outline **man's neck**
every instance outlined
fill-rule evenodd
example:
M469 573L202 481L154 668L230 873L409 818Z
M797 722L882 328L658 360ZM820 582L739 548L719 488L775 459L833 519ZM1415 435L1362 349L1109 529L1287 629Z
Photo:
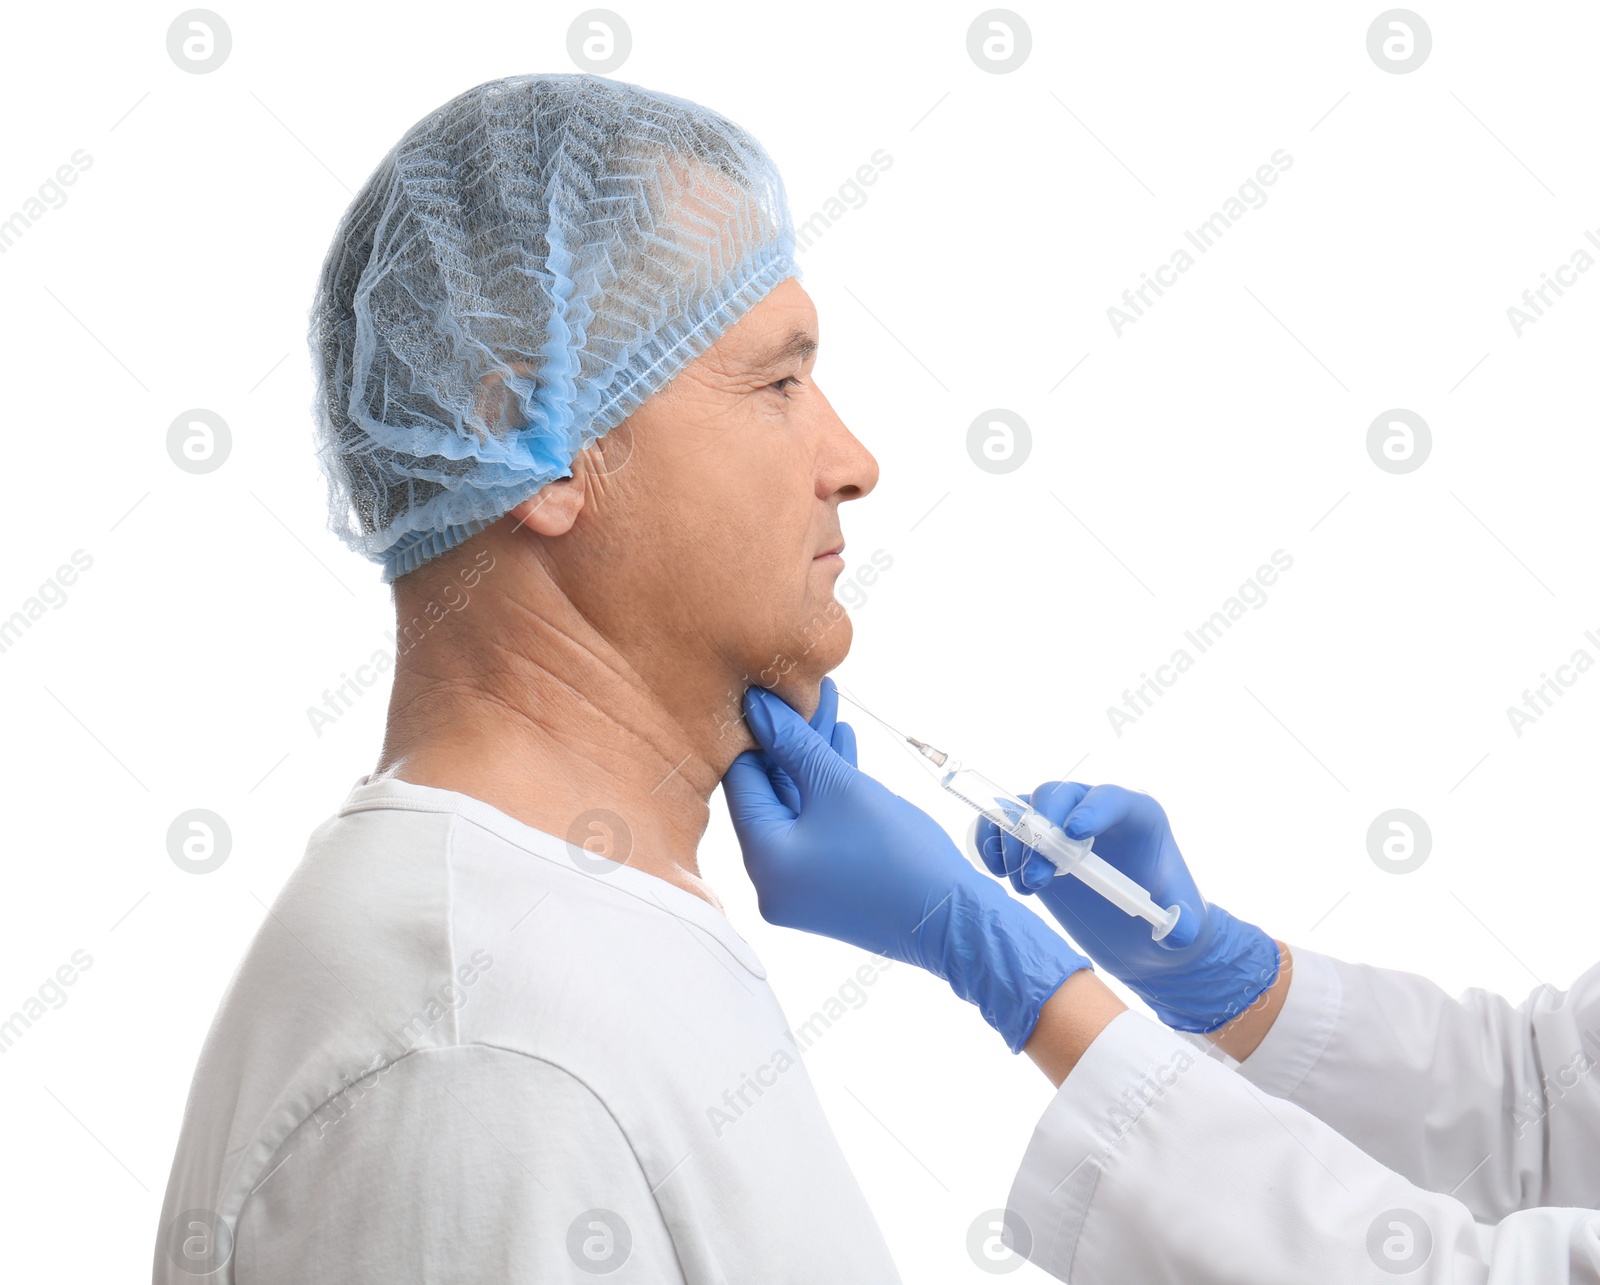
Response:
M674 694L686 703L671 711L630 664L575 613L558 609L552 616L524 616L513 646L503 645L508 634L440 627L397 657L386 736L377 774L468 794L537 829L680 886L721 908L697 869L697 847L708 820L710 795L734 756L752 743L741 725L735 735L716 734L715 709L727 702L726 681L712 674L685 673ZM703 708L703 724L682 711ZM492 636L501 642L488 650L482 641Z

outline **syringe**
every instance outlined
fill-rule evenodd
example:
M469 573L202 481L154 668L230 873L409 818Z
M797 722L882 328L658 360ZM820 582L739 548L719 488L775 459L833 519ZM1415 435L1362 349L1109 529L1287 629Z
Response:
M1130 915L1142 917L1153 925L1153 940L1163 939L1177 922L1181 910L1176 904L1163 910L1139 884L1091 851L1093 839L1075 840L1045 816L980 773L950 759L946 753L912 737L904 737L936 770L937 781L945 790L971 806L1005 832L1048 859L1060 874L1072 874Z

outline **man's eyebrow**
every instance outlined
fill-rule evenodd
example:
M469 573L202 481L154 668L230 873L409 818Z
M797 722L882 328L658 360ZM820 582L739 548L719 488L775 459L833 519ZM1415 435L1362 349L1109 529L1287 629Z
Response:
M795 328L781 344L753 359L750 363L751 370L766 370L784 365L796 359L804 361L818 350L818 340L814 335L803 329Z

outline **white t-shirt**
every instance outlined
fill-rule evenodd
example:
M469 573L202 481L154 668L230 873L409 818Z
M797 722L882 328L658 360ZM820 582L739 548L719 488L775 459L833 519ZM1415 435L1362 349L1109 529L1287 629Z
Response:
M673 884L575 848L460 792L362 777L337 815L318 828L233 978L207 1038L190 1092L156 1246L154 1281L236 1283L589 1281L696 1283L891 1282L899 1279L885 1243L834 1138L760 961L716 908Z

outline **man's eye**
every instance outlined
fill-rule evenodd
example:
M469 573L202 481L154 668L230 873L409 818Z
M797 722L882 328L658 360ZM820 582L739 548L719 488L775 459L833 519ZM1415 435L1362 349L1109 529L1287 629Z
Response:
M790 388L800 386L801 382L797 376L787 376L766 386L778 391L786 397Z

